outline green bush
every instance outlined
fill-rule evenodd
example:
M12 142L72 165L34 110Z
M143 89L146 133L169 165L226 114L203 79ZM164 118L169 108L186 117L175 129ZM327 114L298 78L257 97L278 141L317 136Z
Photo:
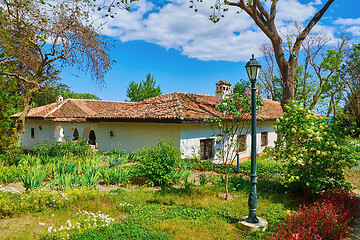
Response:
M141 158L139 167L140 169L140 173L146 178L150 184L154 184L163 187L167 187L175 184L178 180L175 175L176 175L176 171L175 167L179 165L178 164L180 160L181 152L177 146L175 146L173 141L164 142L161 138L157 146L153 146L149 148L144 147L139 153Z
M335 188L340 187L348 187L348 183L344 179L344 168L353 165L360 156L355 150L354 146L344 141L344 138L333 129L330 128L326 118L316 115L310 111L292 102L287 105L287 112L277 120L275 125L276 133L282 135L282 141L275 141L275 146L270 152L273 156L275 160L282 161L285 165L283 167L285 174L281 176L283 184L289 184L295 182L301 183L305 193L313 193Z
M58 157L62 157L68 154L69 153L71 153L76 156L81 157L85 157L93 154L93 152L88 145L85 140L80 139L75 143L71 141L66 141L65 143L53 142L49 142L51 143L45 142L41 143L34 146L34 154L41 157L45 158L52 157L50 158Z
M29 167L20 165L16 166L17 165L12 165L8 167L0 167L0 183L7 183L18 182L22 180L21 177L23 175L27 173L29 169Z
M125 224L125 225L119 223L115 223L110 226L112 227L102 228L98 228L94 230L83 232L85 233L71 234L69 238L73 240L94 239L113 239L134 240L166 240L173 239L169 235L165 233L155 232L151 232L147 230L143 227L139 225L129 225Z

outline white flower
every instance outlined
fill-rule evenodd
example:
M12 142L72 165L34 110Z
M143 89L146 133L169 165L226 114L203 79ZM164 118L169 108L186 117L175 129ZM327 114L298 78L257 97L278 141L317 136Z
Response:
M46 224L44 223L40 223L38 224L44 226Z
M48 233L52 233L51 232L53 228L53 226L50 226L48 229ZM56 229L53 230L56 231Z

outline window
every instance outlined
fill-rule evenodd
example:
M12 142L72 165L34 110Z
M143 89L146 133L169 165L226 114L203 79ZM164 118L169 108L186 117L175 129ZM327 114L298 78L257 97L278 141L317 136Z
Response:
M268 132L262 132L261 135L261 147L267 146L268 144Z
M34 128L31 128L31 138L34 138Z
M242 135L237 135L238 148L238 152L241 152L246 151L246 134Z
M201 158L204 159L209 159L213 158L214 154L213 148L214 150L214 144L213 139L202 139L204 140L200 140L200 146Z

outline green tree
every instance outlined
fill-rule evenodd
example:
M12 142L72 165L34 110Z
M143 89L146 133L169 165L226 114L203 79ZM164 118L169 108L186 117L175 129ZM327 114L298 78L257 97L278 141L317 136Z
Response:
M348 58L343 66L342 77L346 84L346 95L344 99L349 110L354 116L357 120L358 123L360 123L360 44L354 44L349 52Z
M242 84L243 80L239 80L241 81L235 85L234 91L226 94L221 103L216 108L216 110L223 114L217 117L213 116L205 120L205 123L213 129L213 137L215 137L215 142L219 147L217 157L219 158L224 170L226 179L225 184L225 192L226 190L225 201L228 197L228 176L231 165L230 163L235 159L236 155L243 146L245 144L241 141L238 141L238 136L248 134L251 126L250 122L251 118L251 96L250 89L246 87L247 85ZM258 111L263 106L263 102L259 96L257 98L257 105ZM224 92L224 88L219 90ZM219 95L224 95L221 91Z
M42 87L41 85L46 78L51 79L50 77L54 72L54 66L64 66L68 65L72 66L76 66L81 70L90 70L92 76L98 84L103 84L105 72L109 69L111 62L108 53L108 45L100 35L94 25L90 20L89 10L93 5L88 1L64 1L46 2L42 0L26 1L1 0L0 17L0 75L16 80L16 86L22 87L23 106L22 113L16 122L17 133L19 144L22 135L25 131L25 117L33 105L32 100Z
M137 83L134 81L131 82L128 87L126 96L130 99L126 101L134 102L138 102L161 95L163 93L162 92L159 85L157 87L156 85L156 81L153 75L152 77L150 73L146 75L146 80L139 83Z
M294 89L295 79L295 73L297 65L298 57L301 46L304 40L309 34L313 28L318 22L334 1L335 0L327 0L323 6L312 18L307 24L295 37L294 41L286 39L284 41L280 35L275 23L277 19L276 17L278 0L271 0L271 4L269 3L270 7L265 7L266 1L254 0L240 0L236 1L220 0L214 0L213 13L210 18L213 22L217 22L225 15L224 12L228 11L227 6L237 7L251 17L255 23L270 40L274 51L276 62L280 71L283 91L281 102L283 109L286 110L284 107L287 102L294 99L295 95ZM191 6L193 8L197 11L194 0L190 0ZM287 42L288 46L284 46L282 42ZM197 0L197 2L202 2L202 0Z
M58 91L58 95L60 95L64 97L64 99L69 99L67 98L76 99L87 99L98 100L102 100L99 97L93 94L89 93L78 93L71 91L72 90L68 87L65 87Z
M21 100L21 97L17 93L18 87L17 89L16 82L12 79L7 79L1 76L0 77L1 82L0 87L0 154L10 154L16 150L16 145L15 147L16 139L16 132L15 125L14 121L10 120L9 116L15 113L21 109L18 104Z

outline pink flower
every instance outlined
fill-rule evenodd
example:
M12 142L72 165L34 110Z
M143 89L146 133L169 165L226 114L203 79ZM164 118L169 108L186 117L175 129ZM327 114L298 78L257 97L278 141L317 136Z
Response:
M244 94L247 96L251 93L251 90L250 89L246 89Z

